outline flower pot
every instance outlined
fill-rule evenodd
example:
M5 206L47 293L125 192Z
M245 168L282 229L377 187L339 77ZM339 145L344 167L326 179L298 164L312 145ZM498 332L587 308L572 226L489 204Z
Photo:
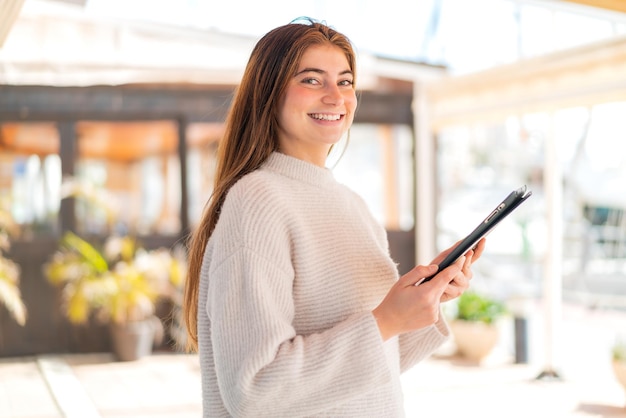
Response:
M113 352L120 361L134 361L151 354L154 344L158 342L163 336L163 328L160 319L154 316L140 321L132 321L124 323L111 323L110 330Z
M626 392L626 362L618 360L613 360L612 364L613 368L614 374L617 380L621 385L624 389Z
M454 320L449 324L454 338L458 354L465 358L474 362L479 363L489 355L498 342L499 336L499 331L496 325L477 321Z

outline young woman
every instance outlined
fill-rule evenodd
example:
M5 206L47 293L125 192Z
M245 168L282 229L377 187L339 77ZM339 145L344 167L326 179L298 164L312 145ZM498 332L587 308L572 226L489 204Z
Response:
M459 296L469 285L471 263L482 253L484 242L454 265L438 273L433 280L418 286L414 284L437 271L436 265L418 266L399 279L395 262L390 258L385 230L373 218L362 199L335 180L324 164L330 150L350 128L357 105L355 54L348 38L322 23L311 21L280 26L266 34L254 48L231 108L224 137L219 146L217 173L213 195L191 242L189 274L185 295L185 311L190 347L200 352L204 417L395 417L404 416L400 374L432 353L450 335L440 312L440 303Z

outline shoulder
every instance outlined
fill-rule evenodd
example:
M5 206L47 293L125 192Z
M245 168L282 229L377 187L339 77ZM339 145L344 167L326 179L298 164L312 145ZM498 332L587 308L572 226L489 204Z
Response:
M273 179L269 180L255 171L245 176L234 184L228 192L219 213L218 220L210 238L209 245L213 266L220 266L224 260L243 250L249 254L253 254L267 260L271 260L283 269L287 269L290 244L289 226L287 221L289 209L287 205L281 204L282 196L273 183Z
M244 176L231 187L227 194L219 215L218 223L215 227L226 231L229 236L236 237L240 242L249 244L253 241L269 236L285 236L287 227L286 223L291 209L288 200L289 192L285 190L284 181L278 176L259 170L257 170Z
M239 213L256 212L268 208L278 208L285 207L284 202L289 192L289 186L283 177L274 173L262 170L257 170L246 175L236 182L227 193L225 205L234 205Z

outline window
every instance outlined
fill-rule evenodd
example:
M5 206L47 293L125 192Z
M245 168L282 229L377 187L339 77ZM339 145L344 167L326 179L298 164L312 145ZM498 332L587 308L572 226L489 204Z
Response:
M58 230L58 218L60 197L61 165L59 154L59 137L55 125L51 123L7 123L0 126L0 206L8 212L19 226L23 236L34 235L51 234Z
M216 164L216 154L218 142L223 134L224 125L221 123L193 123L188 126L187 133L187 184L189 200L188 203L188 212L190 225L192 229L196 227L201 218L203 210L212 192L215 174Z
M139 235L177 235L181 230L180 216L181 196L180 165L178 153L177 124L171 121L97 122L85 121L76 124L78 157L75 176L64 180L65 191L75 197L77 232L85 234L129 233Z
M332 167L337 180L345 184L363 197L376 218L390 230L411 230L414 226L414 192L413 133L411 127L406 125L353 124L348 142L338 144L329 159L329 166ZM345 149L344 155L339 155Z

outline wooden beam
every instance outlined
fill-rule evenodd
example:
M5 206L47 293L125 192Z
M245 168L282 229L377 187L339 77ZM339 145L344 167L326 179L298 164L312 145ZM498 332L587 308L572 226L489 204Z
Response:
M601 9L603 9L622 13L626 13L626 1L622 0L563 0L569 2Z
M0 4L0 48L1 48L16 20L23 6L24 0L3 0Z
M617 38L543 56L529 59L476 73L450 78L428 86L428 96L431 112L431 125L435 131L445 126L471 123L477 120L501 120L507 116L563 108L626 100L626 36Z
M228 110L235 86L187 85L165 85L134 85L112 86L69 87L33 86L20 86L0 85L0 121L54 121L59 120L98 121L177 120L182 117L187 123L206 122L224 122ZM413 116L411 109L412 93L359 91L359 107L355 116L355 122L363 123L412 124Z
M60 141L60 147L61 169L63 177L70 177L76 175L76 163L78 152L77 147L75 123L71 121L64 121L57 123ZM76 211L74 198L61 199L61 208L59 212L59 218L62 231L76 231Z
M190 121L215 122L224 120L235 86L143 85L75 87L23 86L0 85L0 120L57 120L61 119L82 120L139 120L174 119L180 115L184 115Z
M395 153L393 131L391 125L380 125L378 129L379 135L381 153L380 158L384 183L383 194L384 192L384 204L385 224L387 229L400 230L400 217L398 183L398 171L397 160Z

